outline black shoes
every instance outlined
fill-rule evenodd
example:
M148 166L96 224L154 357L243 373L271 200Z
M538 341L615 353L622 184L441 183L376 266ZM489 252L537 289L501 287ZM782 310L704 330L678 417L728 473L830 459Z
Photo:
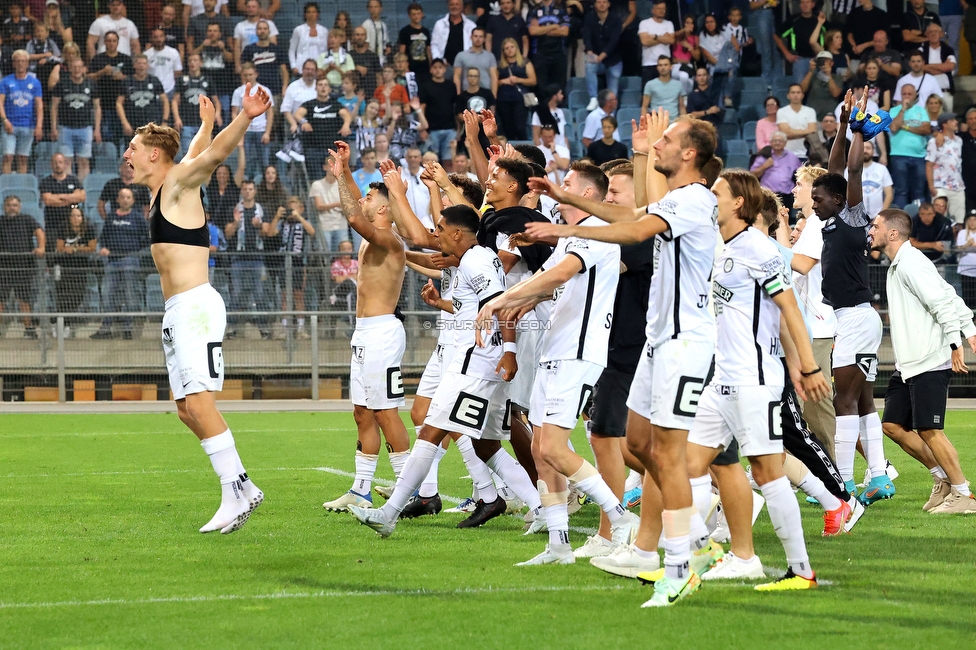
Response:
M507 504L503 498L499 496L493 503L487 503L481 498L477 503L475 511L466 519L457 524L457 528L472 528L481 526L488 521L505 513L507 508Z
M400 516L401 519L407 519L414 518L426 515L436 515L440 513L442 509L442 501L439 494L428 497L414 496L406 505Z

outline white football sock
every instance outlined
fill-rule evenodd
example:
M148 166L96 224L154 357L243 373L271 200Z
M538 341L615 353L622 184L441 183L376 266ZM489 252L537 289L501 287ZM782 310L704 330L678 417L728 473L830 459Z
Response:
M872 478L886 475L886 459L884 453L882 424L877 412L873 412L859 418L859 432L865 454L871 473Z
M504 478L510 489L528 506L529 510L534 510L541 505L541 502L537 488L533 486L530 478L524 468L503 448L498 450L486 464L500 477Z
M242 464L236 450L235 441L229 429L216 436L202 440L201 445L211 462L214 470L218 476L221 484L225 484L240 480L240 474L244 473Z
M948 477L944 470L938 465L929 470L935 481L941 480L946 481L948 480Z
M664 559L665 575L668 579L677 580L684 580L688 578L689 572L690 548L690 519L695 507L692 506L678 510L664 510L662 515L665 553Z
M470 437L462 435L455 442L470 476L478 492L478 499L483 500L487 503L492 503L497 500L498 496L496 491L487 466L477 455L473 447Z
M351 491L364 496L369 495L378 460L378 455L372 454L366 454L357 450L355 457L355 464L356 472Z
M817 500L824 509L828 511L833 511L842 506L840 500L829 492L822 481L810 472L808 471L806 475L797 486L801 490L807 495Z
M845 482L853 480L854 472L854 455L859 432L859 418L855 415L837 415L836 420L835 451L837 466L842 478Z
M799 506L788 479L783 476L760 487L765 499L771 522L784 548L788 564L795 574L807 578L812 578L814 574L810 566L808 555L806 549Z
M438 446L435 456L432 461L430 469L422 484L419 489L419 496L426 498L434 496L438 493L438 479L439 461L443 458L447 451L443 446Z
M569 546L568 508L564 498L562 503L546 506L544 510L548 529L550 549L563 549Z
M607 516L611 524L615 524L627 512L621 505L619 501L594 467L584 459L579 470L568 478L569 482L599 505Z
M401 452L389 452L389 460L395 476L395 481L399 478L410 454L409 450Z
M407 503L423 481L429 470L437 451L438 446L422 440L417 440L409 456L394 490L390 498L381 510L388 520L395 521L398 517Z
M971 494L969 486L967 483L965 483L958 485L952 485L950 486L965 497L969 497Z

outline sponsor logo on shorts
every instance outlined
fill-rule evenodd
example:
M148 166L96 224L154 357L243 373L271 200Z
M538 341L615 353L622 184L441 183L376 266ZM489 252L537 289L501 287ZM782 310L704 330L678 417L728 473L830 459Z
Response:
M162 339L163 343L168 344L172 344L174 340L174 328L171 326L162 329Z
M855 354L855 362L859 369L867 376L874 374L876 374L877 368L877 356L874 354Z
M689 417L694 417L696 413L700 397L704 386L704 382L701 378L682 376L679 380L675 402L673 408L673 414L678 416Z
M387 399L397 399L404 397L404 388L402 379L402 375L400 367L392 367L387 369L386 374Z
M360 365L364 364L365 350L365 346L352 346L353 356L353 360Z
M207 344L207 348L209 372L211 379L217 379L223 374L223 369L222 342L212 342Z
M465 427L479 430L482 430L485 424L488 412L488 400L478 396L462 391L460 391L457 399L449 417L450 421Z

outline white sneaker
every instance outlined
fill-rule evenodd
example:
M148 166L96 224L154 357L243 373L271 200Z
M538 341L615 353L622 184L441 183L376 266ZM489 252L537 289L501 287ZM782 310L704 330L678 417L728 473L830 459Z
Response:
M562 553L555 551L547 544L544 551L531 559L514 565L518 567L525 566L534 566L550 564L575 564L576 558L571 550Z
M378 533L382 537L389 537L395 529L396 521L389 521L383 514L382 510L366 507L349 506L348 511L361 523L369 527Z
M756 579L766 577L761 562L757 555L749 562L744 561L728 552L709 570L700 576L702 580L741 579Z
M506 505L506 514L517 514L524 508L526 504L519 497L515 496L514 498L510 499L505 499Z
M660 558L656 552L651 558L640 557L635 551L633 544L619 546L608 556L590 558L591 565L612 574L629 578L636 578L638 573L655 571L660 568Z
M327 510L335 512L345 512L349 506L368 508L372 506L371 502L360 494L348 491L336 499L325 503L322 506Z
M567 507L568 515L571 516L581 508L586 497L585 493L581 492L574 486L570 486L569 493L567 499Z
M592 97L590 101L587 106L587 111L593 111L599 106L598 101L596 97Z
M621 545L628 545L632 543L636 537L640 523L640 517L633 513L628 511L611 527L611 542L614 548Z
M595 534L595 535L588 537L584 544L573 551L573 555L579 559L608 556L613 551L615 547L612 541L606 539Z
M544 511L541 507L535 514L534 518L528 525L524 534L526 536L548 532L547 522Z
M447 513L473 513L476 508L477 503L473 499L469 497L453 508L448 509L443 512Z
M727 543L731 540L730 531L724 509L720 505L716 509L716 525L710 536L711 539L719 543Z
M373 488L375 492L386 500L390 499L392 495L394 490L394 486L389 486L377 485Z

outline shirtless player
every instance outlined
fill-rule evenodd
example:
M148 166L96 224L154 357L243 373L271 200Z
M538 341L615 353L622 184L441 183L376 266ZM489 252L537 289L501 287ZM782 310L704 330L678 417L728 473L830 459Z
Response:
M153 196L150 217L151 253L160 276L165 302L162 337L169 378L180 418L197 436L221 481L222 503L210 522L200 529L201 534L218 530L225 534L240 529L265 496L249 479L236 450L233 435L216 407L214 391L220 391L223 381L222 339L226 323L226 311L220 294L208 284L209 236L199 189L242 140L249 123L270 108L270 97L260 89L252 96L250 83L245 90L241 113L210 143L216 108L204 94L200 97L201 127L180 164L173 163L180 148L180 134L172 128L152 123L138 128L123 157L134 173L133 182L149 186Z

